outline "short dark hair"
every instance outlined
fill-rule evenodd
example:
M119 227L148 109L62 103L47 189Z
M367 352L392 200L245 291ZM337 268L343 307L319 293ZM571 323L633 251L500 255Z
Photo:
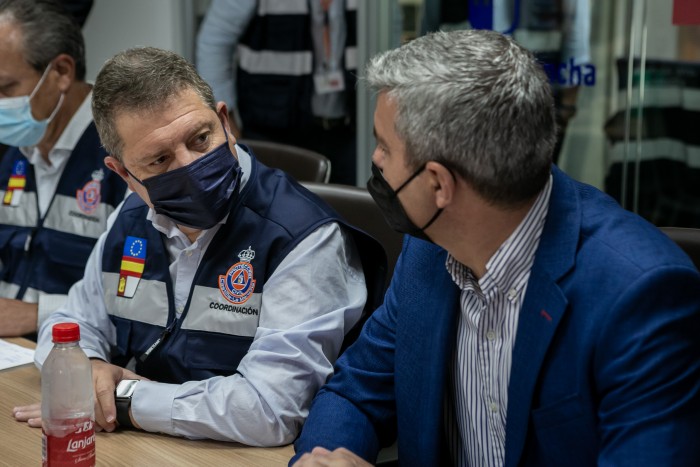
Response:
M115 122L118 111L157 111L186 90L192 90L202 99L203 103L216 112L216 102L211 88L199 74L191 63L176 53L152 47L137 47L120 52L106 62L98 74L93 89L92 103L93 117L104 148L113 156L121 160L123 145L121 138L116 130Z
M84 39L79 25L74 18L57 0L0 0L0 18L6 16L19 25L23 33L22 44L24 57L28 64L42 74L51 61L60 54L66 54L72 57L75 63L75 78L80 81L84 81L86 72Z

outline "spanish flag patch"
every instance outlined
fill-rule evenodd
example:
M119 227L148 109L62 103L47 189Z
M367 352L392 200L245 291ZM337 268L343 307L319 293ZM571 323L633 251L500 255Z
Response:
M144 270L146 254L147 240L142 238L137 237L127 236L124 246L122 259L120 269L120 274L117 292L117 296L128 298L132 298L136 291L139 282Z

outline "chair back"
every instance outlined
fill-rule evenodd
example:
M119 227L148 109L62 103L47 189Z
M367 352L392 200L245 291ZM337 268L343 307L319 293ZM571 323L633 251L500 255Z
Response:
M394 268L402 247L403 236L392 229L387 223L381 211L365 188L338 184L326 184L305 182L301 184L320 197L332 207L349 223L364 231L376 239L383 247L387 256L388 267L386 281L387 286L391 278Z
M700 229L675 227L660 227L660 229L676 243L691 259L697 268L700 270Z
M391 279L395 264L401 251L403 236L391 229L385 220L381 211L366 189L348 185L305 182L301 184L318 196L333 208L345 221L372 236L382 247L386 256L386 268L380 266L375 270L365 274L368 292L367 304L361 317L354 327L347 332L341 348L341 353L357 339L366 321L372 313L383 301L384 293ZM377 246L375 242L365 243L355 243L362 254L370 255L381 255L381 251L377 251L372 248Z
M322 154L300 147L260 140L248 140L242 139L239 143L251 149L256 158L266 166L283 170L299 182L312 182L327 183L330 176L331 164L329 159Z

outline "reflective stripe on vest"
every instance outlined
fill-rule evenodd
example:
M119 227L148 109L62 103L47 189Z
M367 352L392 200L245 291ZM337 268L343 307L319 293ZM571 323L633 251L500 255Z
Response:
M34 227L38 223L37 202L37 197L35 192L31 192L23 191L20 200L19 205L15 206L10 206L0 205L0 210L2 210L2 218L5 224L21 227ZM0 192L0 199L4 199L5 189Z
M266 74L294 76L308 75L312 73L313 61L313 55L311 51L284 52L267 50L261 51L256 51L242 44L238 46L239 60L239 65L242 70L252 74Z
M56 194L43 225L46 228L78 235L91 238L97 239L104 231L108 216L114 211L114 207L108 204L102 202L98 205L93 213L89 214L84 213L78 208L78 204L75 197L70 197L63 195Z
M308 0L259 0L257 13L259 16L268 15L303 14L307 14L309 11L308 4Z
M192 295L186 316L181 326L182 329L212 332L247 337L254 337L258 326L262 297L260 293L253 294L243 305L234 305L225 300L218 288L195 286ZM116 273L102 272L105 295L105 305L110 315L142 323L164 327L167 325L167 295L165 283L153 280L140 279L138 286L138 291L133 298L117 297L117 288L120 275Z
M0 281L0 296L5 297L16 297L20 289L20 286L15 284L6 282L4 281ZM30 287L28 287L22 297L22 301L29 303L37 303L42 292L40 290Z
M0 281L0 297L16 297L20 289L19 285L14 284L3 281Z
M252 74L262 74L296 76L310 75L313 70L313 57L312 52L308 51L292 52L285 52L265 50L263 51L255 51L244 45L239 45L238 50L241 69ZM345 64L345 68L349 70L357 70L357 47L346 47L344 56Z
M268 15L301 14L309 14L309 0L259 0L257 13L259 16ZM358 6L358 0L346 0L345 10L357 10ZM314 2L319 0L310 0Z
M163 327L167 325L167 312L162 312L168 308L168 298L166 284L160 281L141 279L138 284L137 292L132 299L117 296L117 290L119 282L119 273L102 272L105 304L109 314L118 317Z
M258 326L263 293L254 293L244 304L236 305L227 301L218 288L196 286L193 291L188 311L181 327L183 329L212 332L248 337L254 337Z
M25 291L24 295L23 293L22 301L30 303L36 303L39 301L39 297L42 292L40 290L30 287L28 287Z
M345 70L356 70L358 65L357 56L357 48L353 46L345 48L345 57L344 55L345 63Z

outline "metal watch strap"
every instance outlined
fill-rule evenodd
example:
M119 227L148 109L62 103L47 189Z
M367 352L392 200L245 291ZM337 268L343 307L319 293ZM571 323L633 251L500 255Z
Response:
M116 408L116 416L118 424L122 428L134 428L133 424L130 417L129 413L131 405L131 397L127 398L115 398Z

